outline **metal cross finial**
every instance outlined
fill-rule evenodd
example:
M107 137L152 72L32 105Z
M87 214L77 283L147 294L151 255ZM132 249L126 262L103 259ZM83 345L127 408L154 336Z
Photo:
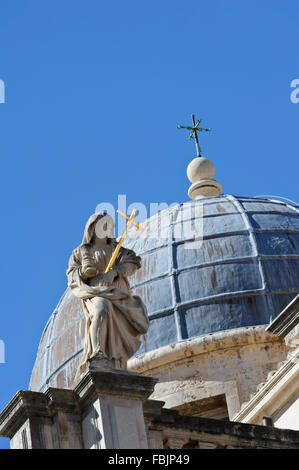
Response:
M195 115L193 114L191 115L193 126L193 127L186 126L182 126L178 125L178 129L187 129L192 131L188 139L189 140L191 140L193 137L195 140L197 152L197 156L200 157L201 157L201 149L199 145L198 140L197 132L200 131L211 131L211 129L198 127L198 126L202 120L203 119L199 119L196 124L195 121Z

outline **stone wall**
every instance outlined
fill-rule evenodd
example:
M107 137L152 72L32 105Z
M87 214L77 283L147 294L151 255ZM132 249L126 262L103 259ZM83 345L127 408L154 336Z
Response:
M176 343L147 353L129 361L128 366L132 371L159 379L151 398L164 401L166 407L176 409L183 413L198 416L217 418L231 418L240 410L241 404L249 399L251 393L255 391L258 384L264 381L270 371L277 367L277 363L285 359L288 349L284 341L265 331L265 326L241 328L220 332Z
M149 399L156 383L155 379L120 370L93 370L88 371L74 386L73 390L49 388L46 392L19 391L0 415L0 436L11 438L11 448L16 449L144 449L216 449L295 448L299 449L299 432L255 425L243 424L220 420L181 415L177 411L164 408L164 402Z

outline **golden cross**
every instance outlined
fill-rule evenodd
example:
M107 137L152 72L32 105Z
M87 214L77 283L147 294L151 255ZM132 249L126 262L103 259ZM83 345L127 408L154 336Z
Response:
M121 211L117 210L118 213L128 220L128 222L124 231L115 249L107 266L105 272L106 273L111 269L114 263L122 245L124 240L131 225L132 224L134 225L139 229L143 231L145 230L138 224L133 220L137 213L137 211L135 208L132 212L131 216L129 217Z
M177 125L178 129L182 129L181 128L190 130L192 131L188 139L189 140L191 140L193 137L195 140L197 152L197 156L200 157L201 157L201 149L199 145L198 140L197 132L200 131L211 131L211 129L198 127L198 126L202 120L203 119L199 119L196 124L195 121L195 115L193 114L191 115L193 126L194 127L187 126L183 126Z

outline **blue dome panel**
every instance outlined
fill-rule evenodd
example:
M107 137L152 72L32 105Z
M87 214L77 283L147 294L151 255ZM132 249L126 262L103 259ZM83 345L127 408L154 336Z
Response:
M299 251L299 233L259 233L256 235L259 252L263 255L273 255L274 252L277 255L296 255Z
M233 259L242 257L251 257L254 255L252 243L250 241L248 234L239 234L235 235L225 235L215 238L207 238L202 241L201 245L195 248L186 249L185 243L177 245L175 263L176 267L187 268L195 263L199 265L206 263L216 262L225 259Z
M187 337L193 337L211 333L217 331L268 323L269 317L267 302L263 296L244 296L242 297L233 297L223 301L209 303L197 306L186 310L185 315L186 328L187 332Z
M291 289L296 291L298 289L299 267L298 259L279 259L263 260L263 266L265 271L267 284L270 291L286 291Z
M245 197L227 196L208 198L177 205L144 222L147 232L146 239L141 239L133 236L127 246L135 250L145 262L143 268L131 281L132 289L146 301L152 325L148 333L144 350L148 350L183 339L228 329L269 323L299 291L299 211L297 207L274 200ZM159 233L158 228L163 225L164 238L159 248ZM149 276L148 272L150 264L154 265ZM198 242L194 244L194 232ZM150 251L144 247L151 246Z
M263 288L262 281L259 271L259 266L257 262L244 262L220 264L211 266L207 266L200 268L195 268L189 271L184 271L178 274L177 279L181 302L189 302L190 299L199 300L206 298L215 297L223 294L223 285L224 283L228 292L240 293L246 291L255 291Z
M155 320L151 322L147 335L142 338L143 346L139 349L138 354L167 345L173 342L173 338L175 338L175 343L179 340L177 327L174 314L171 314L162 316L155 318ZM148 338L150 338L150 342L148 342Z
M276 214L260 213L255 214L248 214L249 219L254 229L265 231L267 230L274 231L280 230L293 232L294 231L299 231L299 221L298 216L294 215L295 216L291 216L284 214Z

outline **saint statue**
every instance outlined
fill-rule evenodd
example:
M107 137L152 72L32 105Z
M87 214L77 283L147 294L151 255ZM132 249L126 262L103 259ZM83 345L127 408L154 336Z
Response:
M129 283L127 278L140 268L140 258L131 250L121 247L117 257L112 268L105 274L105 270L117 245L114 233L115 228L113 218L104 212L99 212L90 217L86 225L82 242L80 246L74 249L70 258L67 272L68 284L74 295L81 299L84 312L86 316L85 339L83 357L76 376L77 377L86 370L87 361L93 358L109 360L113 368L126 369L127 360L139 349L141 343L139 337L147 332L149 325L146 307L140 297L132 295Z

